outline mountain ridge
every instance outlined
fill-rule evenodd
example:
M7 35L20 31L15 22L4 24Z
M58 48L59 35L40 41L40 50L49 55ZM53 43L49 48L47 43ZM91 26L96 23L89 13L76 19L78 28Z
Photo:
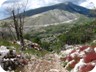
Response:
M94 16L91 12L90 14L90 11L94 11L89 9L88 9L74 4L70 2L66 2L68 3L62 3L50 6L43 7L35 9L32 9L25 12L25 16L30 16L34 15L45 12L51 10L58 9L68 11L72 13L77 13L85 15L89 17L93 17Z
M41 27L45 27L51 25L66 24L72 24L78 21L81 22L83 22L88 19L88 21L91 16L92 18L92 14L90 13L90 9L87 9L83 7L76 5L70 2L66 2L68 3L62 3L50 6L40 8L32 10L29 10L24 13L20 13L25 15L25 26L24 24L25 29L31 28L38 27L36 28ZM84 21L79 21L80 19L81 17L83 20ZM10 20L12 19L8 18L6 20L10 19Z

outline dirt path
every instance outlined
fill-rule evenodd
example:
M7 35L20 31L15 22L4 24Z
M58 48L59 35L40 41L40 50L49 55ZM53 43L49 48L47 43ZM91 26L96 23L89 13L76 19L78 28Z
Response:
M65 70L60 64L60 60L58 55L56 54L50 54L48 55L47 55L41 59L36 58L32 59L31 60L28 65L24 67L21 71L22 72L69 72Z

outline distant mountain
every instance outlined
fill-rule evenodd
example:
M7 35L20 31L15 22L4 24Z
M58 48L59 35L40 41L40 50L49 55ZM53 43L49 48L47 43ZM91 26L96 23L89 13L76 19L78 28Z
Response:
M65 2L67 3L62 3L55 5L44 7L32 10L29 10L25 12L26 20L26 28L28 26L29 27L30 25L30 28L32 24L33 25L37 27L40 26L56 25L58 24L71 23L76 21L80 19L81 17L85 19L89 17L93 17L95 15L92 14L90 9L87 9L83 7L79 6L76 5L70 2Z
M88 16L94 16L93 13L92 15L90 11L92 10L79 6L74 4L70 2L65 2L67 3L62 3L50 6L39 8L26 11L25 14L27 16L31 16L37 14L38 14L51 10L57 9L67 11L73 13L77 13L82 14Z
M24 13L24 14L26 17L25 25L25 29L28 29L29 31L29 28L35 27L39 28L38 27L53 25L64 24L68 23L66 24L71 24L69 23L73 24L73 22L79 22L77 21L81 22L85 22L85 20L89 19L87 20L91 20L89 18L94 16L94 13L93 15L90 9L87 9L83 7L76 5L70 2L65 2L67 3L62 3L55 5L45 7L29 10ZM22 12L21 14L23 14ZM81 19L83 20L80 20Z
M55 9L53 10L52 10L45 12L32 16L28 17L26 20L26 24L28 25L32 25L32 24L36 26L39 25L37 26L42 26L55 25L63 23L68 23L72 21L77 19L79 15L78 14L74 14L66 11Z

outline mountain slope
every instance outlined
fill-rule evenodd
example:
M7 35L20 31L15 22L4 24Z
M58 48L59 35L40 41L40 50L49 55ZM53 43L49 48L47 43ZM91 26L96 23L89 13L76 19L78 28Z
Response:
M69 24L73 22L79 21L80 18L83 18L85 20L90 19L88 18L92 16L92 13L91 15L90 10L76 5L69 2L67 3L63 3L51 6L40 8L34 10L30 10L25 12L25 16L27 16L25 26L28 27L38 27L43 26L56 25L60 24L69 23Z
M26 17L27 16L30 16L41 13L51 10L58 9L66 11L73 13L77 13L89 16L94 16L90 13L90 9L87 9L83 7L76 5L70 2L65 2L67 3L62 3L50 6L39 8L33 10L29 10L25 12Z
M39 27L53 25L64 24L68 23L69 25L70 23L73 24L73 22L79 22L77 21L81 22L81 21L78 20L83 19L82 22L84 22L85 20L89 20L91 18L88 18L93 16L90 12L91 10L85 8L80 6L78 6L72 3L68 2L65 3L62 3L55 5L44 7L32 10L29 10L24 13L25 17L26 15L25 22L25 29L28 29L33 27L37 27L38 28ZM21 14L23 14L22 12Z
M53 9L55 10L52 10L39 14L32 16L27 18L26 20L27 26L29 24L30 25L31 24L40 26L45 25L43 26L54 25L65 23L69 23L73 21L78 19L80 15L75 13L71 13L67 11L57 9Z

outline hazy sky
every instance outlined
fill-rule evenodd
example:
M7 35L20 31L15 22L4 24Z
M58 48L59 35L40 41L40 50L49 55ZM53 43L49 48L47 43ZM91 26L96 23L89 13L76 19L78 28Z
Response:
M94 4L96 4L96 1L94 0L28 0L28 7L29 9L33 9L41 7L46 6L52 5L64 2L71 2L75 4L80 5L87 8L92 8L92 6L94 2ZM19 1L17 2L26 2L27 0L0 0L0 18L4 17L5 16L4 11L4 6L1 5L3 4L4 5L5 4L9 6L11 3L15 1L15 2ZM91 2L93 2L92 4Z
M81 4L82 2L85 2L86 0L28 0L28 3L30 5L30 8L37 8L43 6L53 5L53 4L62 3L62 2L66 2L66 1L72 2L76 4ZM23 1L24 2L24 1L27 1L27 0L2 0L2 1L0 1L0 7L2 3L6 3L6 4L9 4L15 1L16 2L16 1Z

